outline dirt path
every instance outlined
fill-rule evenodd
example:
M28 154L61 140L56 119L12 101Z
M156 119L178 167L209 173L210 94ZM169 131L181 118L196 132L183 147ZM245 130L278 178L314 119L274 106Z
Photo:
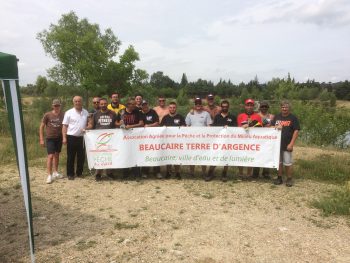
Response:
M267 181L243 182L235 179L225 184L218 180L208 183L199 179L165 180L148 179L140 183L133 181L104 181L96 183L91 176L69 182L66 178L57 181L50 185L45 184L45 175L43 167L31 167L30 172L32 189L37 262L199 262L203 263L224 262L350 262L350 221L343 217L322 217L318 211L310 206L310 201L332 190L337 186L305 180L297 180L295 186L291 188L283 186L276 187ZM27 231L21 192L15 166L5 166L0 169L0 262L28 262ZM300 150L305 155L305 149Z

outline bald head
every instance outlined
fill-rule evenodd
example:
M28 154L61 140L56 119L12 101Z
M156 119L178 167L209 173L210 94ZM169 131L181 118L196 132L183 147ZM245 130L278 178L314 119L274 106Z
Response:
M81 96L74 96L73 99L73 104L75 109L80 111L81 109L82 111L82 106L83 100Z

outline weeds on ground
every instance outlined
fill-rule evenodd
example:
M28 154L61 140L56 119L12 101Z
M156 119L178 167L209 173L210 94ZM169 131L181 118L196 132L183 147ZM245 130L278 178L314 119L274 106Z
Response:
M295 173L296 177L316 180L329 182L334 183L343 183L350 180L350 165L349 156L335 156L327 154L323 154L312 160L297 160L295 167Z
M350 216L350 190L345 188L341 188L343 189L333 191L330 195L326 196L323 197L318 200L314 200L311 204L315 207L321 210L325 216L336 215L343 215Z

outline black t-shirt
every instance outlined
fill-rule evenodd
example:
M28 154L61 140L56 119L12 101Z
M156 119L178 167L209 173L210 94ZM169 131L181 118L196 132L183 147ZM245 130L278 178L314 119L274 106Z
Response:
M156 110L150 109L147 113L143 113L142 111L140 112L145 125L148 124L152 124L156 122L159 122L159 117L155 111Z
M213 122L211 126L224 126L226 125L232 127L237 127L237 120L236 116L233 115L229 113L228 115L224 117L223 117L220 112L219 114L215 115Z
M140 120L142 120L142 117L138 109L136 109L130 113L125 110L124 109L122 114L118 113L117 118L118 121L122 120L120 119L122 118L125 125L132 125L139 124Z
M300 130L300 126L297 117L291 114L285 117L280 114L276 115L274 120L271 123L272 126L282 125L281 144L281 149L282 151L286 151L288 145L291 141L295 130Z
M186 126L185 120L183 116L179 114L174 114L176 115L172 116L170 114L166 114L162 119L160 126Z
M93 130L94 129L108 129L115 128L115 122L117 119L117 115L114 111L108 110L105 112L104 113L99 110L100 111L96 111L93 116L94 120Z

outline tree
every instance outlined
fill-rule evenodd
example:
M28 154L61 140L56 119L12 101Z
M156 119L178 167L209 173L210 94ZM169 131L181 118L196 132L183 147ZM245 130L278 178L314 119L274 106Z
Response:
M183 73L180 84L181 88L183 88L188 84L188 80L186 75L187 74Z
M114 34L111 29L107 29L102 34L98 25L89 23L88 19L79 19L74 12L62 15L57 25L51 23L49 30L45 30L37 34L37 38L42 44L46 53L56 60L59 64L48 70L49 77L60 83L74 85L80 85L87 89L91 89L100 81L104 71L118 51L121 43Z
M169 77L162 72L163 71L159 71L152 74L150 80L150 84L151 84L153 88L159 89L166 88L174 88L175 86L175 81L174 81Z
M48 86L48 80L44 77L39 75L37 78L35 86L35 93L36 95L40 95L44 93Z

